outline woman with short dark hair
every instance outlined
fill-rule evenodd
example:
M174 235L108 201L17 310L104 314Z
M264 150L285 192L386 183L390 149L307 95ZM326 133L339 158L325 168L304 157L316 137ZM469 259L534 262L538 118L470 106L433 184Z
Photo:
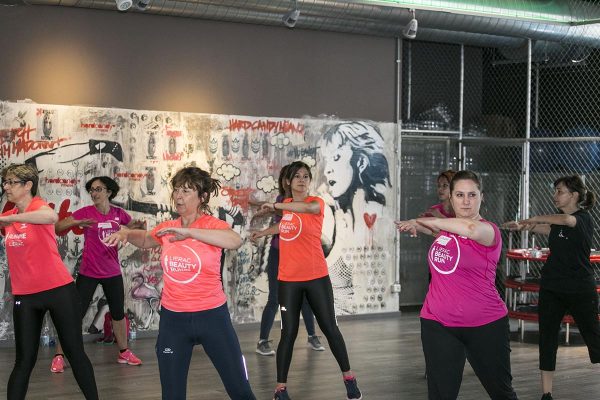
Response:
M120 230L122 225L133 229L144 224L135 220L122 208L113 205L109 202L116 197L120 189L119 185L112 178L105 176L91 178L85 185L86 190L89 194L93 204L76 210L69 216L57 222L55 228L57 235L72 228L78 227L83 229L84 243L81 265L76 281L76 285L81 301L81 318L85 316L97 286L101 285L109 307L115 339L119 348L118 363L137 366L143 363L128 347L127 329L124 306L124 286L118 254L118 247L105 245L101 240ZM64 369L64 361L61 346L58 342L56 353L52 361L50 371L56 373L62 373Z
M36 196L39 178L36 168L27 164L13 164L1 170L2 186L8 201L14 203L15 207L0 215L0 231L5 237L5 243L14 301L13 315L16 356L15 365L8 381L7 396L8 400L25 399L31 373L36 362L44 316L48 310L54 323L59 339L63 344L64 352L71 365L77 382L86 399L97 399L98 395L92 365L84 351L81 328L81 316L79 299L75 285L71 276L63 263L57 248L54 226L58 219L57 215L44 200Z

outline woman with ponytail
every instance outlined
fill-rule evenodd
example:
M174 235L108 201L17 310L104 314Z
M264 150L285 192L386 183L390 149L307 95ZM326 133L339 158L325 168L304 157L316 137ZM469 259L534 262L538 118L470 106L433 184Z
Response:
M540 215L525 220L507 222L503 226L515 231L528 230L535 233L549 236L550 255L542 269L539 297L539 355L543 396L541 400L552 400L552 386L556 361L560 323L567 312L572 315L588 348L589 356L592 363L600 363L600 324L598 320L598 297L590 257L594 228L593 220L588 211L595 205L595 194L587 189L579 175L560 177L554 183L553 201L560 214Z

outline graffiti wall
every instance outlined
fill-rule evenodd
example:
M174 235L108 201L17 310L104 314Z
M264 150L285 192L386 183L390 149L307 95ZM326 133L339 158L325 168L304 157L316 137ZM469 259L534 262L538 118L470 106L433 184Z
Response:
M92 202L84 184L93 176L106 175L115 179L122 189L112 203L124 208L135 219L145 220L149 229L164 220L176 217L170 202L170 177L181 167L194 165L210 171L223 184L220 194L211 204L214 215L228 222L245 239L242 248L223 254L223 281L232 318L237 322L258 322L267 297L266 261L270 247L270 238L254 243L248 239L250 232L269 226L270 217L255 217L260 201L273 201L278 193L277 180L281 167L295 160L304 160L313 170L312 192L322 197L327 205L322 239L333 285L338 315L398 310L398 298L389 291L394 279L394 227L395 183L392 168L395 164L394 124L363 121L339 121L310 119L286 119L62 106L0 102L0 169L12 163L32 163L40 170L40 195L52 205L61 219ZM140 331L158 328L162 275L158 252L127 246L119 251L125 284L127 313ZM0 339L12 336L12 297L4 245L0 249ZM76 278L84 244L81 230L75 228L57 237L58 246L66 266ZM106 306L99 288L84 320L84 330L101 325ZM3 195L0 209L6 207Z

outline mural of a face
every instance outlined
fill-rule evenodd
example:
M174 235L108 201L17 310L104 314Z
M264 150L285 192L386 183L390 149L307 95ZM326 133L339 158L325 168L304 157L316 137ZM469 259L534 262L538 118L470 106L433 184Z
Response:
M43 124L43 131L44 137L50 137L50 136L52 132L52 120L50 114L47 112L44 113Z
M148 157L154 157L156 149L156 142L155 135L151 133L148 139L148 144L147 149L148 153Z
M330 142L326 142L324 147L322 147L322 153L324 161L324 172L331 195L335 198L342 196L350 187L353 180L354 170L350 163L353 153L350 144L342 144L341 136L335 135Z
M154 194L153 190L155 186L155 167L147 167L146 184L146 188L148 192L148 194Z

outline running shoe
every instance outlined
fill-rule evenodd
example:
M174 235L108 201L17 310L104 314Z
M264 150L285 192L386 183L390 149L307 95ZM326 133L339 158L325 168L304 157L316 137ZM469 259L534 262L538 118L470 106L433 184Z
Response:
M119 356L117 362L123 364L133 365L135 366L140 365L143 363L142 362L131 350L127 349L127 350L121 353L119 353Z
M51 363L51 369L50 367L51 372L56 373L63 373L65 365L64 358L62 355L55 355Z
M275 349L274 351L269 343L273 341L261 339L257 344L256 353L257 353L264 356L271 356L275 354Z
M288 394L287 389L288 388L284 387L276 390L274 394L273 400L291 400L291 399Z
M324 351L325 347L321 344L319 336L315 335L311 335L313 336L308 336L308 345L315 351Z
M345 387L346 385L347 395L347 399L350 400L358 400L362 399L362 395L361 392L358 387L356 378L354 377L353 377L349 379L344 379Z

